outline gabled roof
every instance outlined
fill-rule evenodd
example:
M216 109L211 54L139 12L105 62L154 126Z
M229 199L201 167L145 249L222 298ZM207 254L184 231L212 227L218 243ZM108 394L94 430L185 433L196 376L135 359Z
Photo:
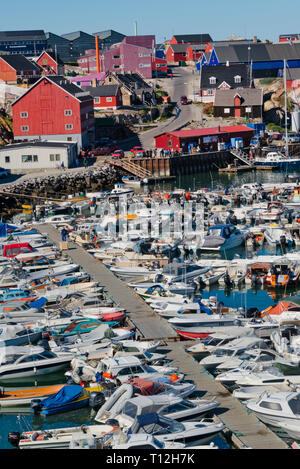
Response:
M230 107L234 106L234 99L237 94L241 99L241 106L262 106L263 102L263 94L262 89L238 89L240 90L232 89L227 90L216 90L215 96L214 107L221 107L225 106Z
M178 138L187 138L192 137L190 138L205 136L221 134L241 132L247 132L251 131L253 134L253 130L248 127L244 125L235 125L231 126L225 126L208 128L194 129L182 130L178 131L164 132L155 136L154 139L162 135L166 134L174 136Z
M251 67L246 64L234 64L228 66L224 65L214 66L206 66L202 67L201 72L200 85L200 89L217 89L224 81L232 88L241 88L248 87L252 84L249 83L250 78L249 67ZM241 77L241 82L236 84L234 79L237 75ZM210 80L211 76L216 78L216 84L210 84Z
M209 34L205 33L206 34L192 34L176 35L172 36L179 42L200 42L211 42L212 40L211 36Z
M69 40L69 41L73 41L79 38L89 36L91 39L95 37L91 35L82 31L74 31L76 32L65 33L67 34L62 34L61 37L62 37Z
M181 53L186 52L187 48L188 48L189 44L184 43L182 44L170 44L170 46L169 46L174 52L175 53Z
M43 54L46 54L54 60L57 64L64 65L64 62L60 59L59 55L52 51L47 50L44 50L38 57L36 60L37 62Z
M27 94L43 80L48 80L62 89L67 93L76 99L81 102L88 101L92 99L90 95L78 86L72 83L68 80L62 76L56 75L47 75L49 76L42 77L35 83L21 96L14 101L12 105L16 104L17 102Z
M35 70L36 72L40 72L40 67L34 62L19 54L13 54L11 55L1 55L0 58L4 61L10 66L17 71L31 71Z
M83 86L82 88L83 90L88 92L91 96L96 97L105 97L116 96L120 87L118 86L120 85L103 85L101 86L95 86L97 87L89 86Z
M214 50L218 59L219 63L225 63L228 61L234 63L246 63L251 61L259 62L270 61L296 60L300 60L300 43L294 43L284 42L275 44L265 43L237 44L232 44L228 46L224 45L215 45Z
M131 74L130 73L126 73L124 74L113 74L113 75L119 82L120 83L129 89L133 91L137 89L152 89L150 85L147 84L139 74L135 73Z

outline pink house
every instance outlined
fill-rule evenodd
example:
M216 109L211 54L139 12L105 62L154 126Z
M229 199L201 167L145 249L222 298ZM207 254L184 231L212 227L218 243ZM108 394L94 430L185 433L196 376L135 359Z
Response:
M124 73L138 73L144 78L152 78L153 72L156 68L155 59L155 35L149 35L147 36L135 36L125 37L121 43L115 44L107 51L103 52L100 52L100 71L105 73L109 72ZM86 73L93 73L97 70L96 59L96 50L88 50L85 55L78 58L78 66Z

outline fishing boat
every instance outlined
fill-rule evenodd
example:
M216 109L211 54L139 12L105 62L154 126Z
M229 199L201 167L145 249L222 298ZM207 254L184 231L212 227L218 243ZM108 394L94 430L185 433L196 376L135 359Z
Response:
M0 403L1 409L6 409L12 407L20 407L27 406L31 405L32 400L37 399L43 399L49 396L58 392L64 387L63 383L58 385L53 385L40 387L36 387L27 389L21 389L7 390L3 389L0 394Z
M92 386L84 388L80 385L74 385L65 385L56 393L49 396L44 399L34 399L31 403L31 413L45 417L60 413L79 409L88 406L91 395L91 393L100 393L104 389L99 385ZM102 402L104 402L104 397L102 394Z

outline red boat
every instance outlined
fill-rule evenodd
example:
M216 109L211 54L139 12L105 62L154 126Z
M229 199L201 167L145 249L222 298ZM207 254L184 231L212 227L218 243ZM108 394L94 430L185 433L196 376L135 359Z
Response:
M100 315L102 319L102 321L106 322L107 321L120 321L125 318L126 314L127 313L121 312L109 312L105 313L101 313Z

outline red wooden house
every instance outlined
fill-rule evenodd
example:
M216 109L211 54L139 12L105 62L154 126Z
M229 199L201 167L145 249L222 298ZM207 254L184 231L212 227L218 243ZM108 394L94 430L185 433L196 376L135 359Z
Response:
M189 44L186 50L186 55L187 61L191 62L193 61L197 61L202 58L206 45L204 44Z
M72 141L77 143L79 149L94 141L95 121L94 122L93 100L89 93L85 92L79 87L61 76L55 75L50 75L41 78L19 98L12 105L14 137L15 140L35 140L41 137L46 140Z
M29 60L25 57L16 53L15 55L4 55L0 56L0 80L4 81L7 83L32 83L40 77L41 73L41 69L36 63Z
M207 34L186 34L184 35L175 35L171 38L170 43L171 44L180 44L187 43L185 44L207 43L212 41L211 35Z
M36 62L43 70L46 75L63 75L64 71L64 69L63 62L59 59L60 58L51 52L43 51L36 61Z
M166 54L167 63L174 63L185 62L187 61L187 57L186 52L188 45L186 44L170 44L167 49Z
M123 105L122 98L121 87L118 85L103 85L101 86L97 86L93 87L93 86L84 87L83 89L89 93L93 97L94 105L94 109L116 109Z

